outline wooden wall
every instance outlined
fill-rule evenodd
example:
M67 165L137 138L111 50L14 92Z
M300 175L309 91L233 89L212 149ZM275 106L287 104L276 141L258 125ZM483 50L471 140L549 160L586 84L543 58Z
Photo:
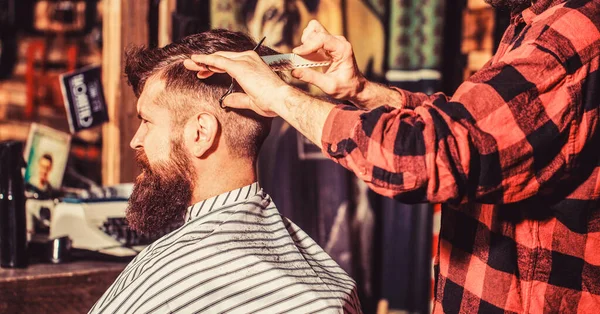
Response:
M136 45L148 45L148 14L149 6L147 1L105 0L103 31L103 82L105 90L105 94L109 108L109 116L110 122L103 127L103 158L102 169L104 186L124 182L132 182L139 172L138 168L135 162L135 152L130 148L129 144L139 125L137 117L136 104L137 99L123 74L124 64L124 53L129 46ZM159 22L159 45L163 46L170 42L171 16L175 2L174 0L162 0L160 5Z

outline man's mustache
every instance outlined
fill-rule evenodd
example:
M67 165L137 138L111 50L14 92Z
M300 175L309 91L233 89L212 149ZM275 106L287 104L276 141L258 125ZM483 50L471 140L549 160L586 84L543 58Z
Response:
M144 172L152 173L152 169L151 169L149 161L146 154L145 153L142 149L136 149L135 153L135 157L136 161L140 167Z

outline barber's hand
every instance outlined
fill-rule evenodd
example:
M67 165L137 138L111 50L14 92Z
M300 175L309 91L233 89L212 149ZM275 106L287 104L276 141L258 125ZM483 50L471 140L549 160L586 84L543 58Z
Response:
M293 49L293 52L299 55L304 56L312 54L327 55L331 60L331 64L324 73L307 68L303 69L293 69L292 76L298 79L316 86L329 95L337 99L356 101L359 93L363 90L366 80L360 72L356 63L351 44L342 36L337 36L331 35L317 20L312 20L305 29L301 38L303 44Z
M286 90L289 86L267 66L255 51L247 51L245 52L219 52L209 55L192 55L190 59L184 61L184 65L188 70L197 71L198 78L203 79L207 78L215 73L227 73L237 81L237 82L246 93L233 93L226 97L223 102L224 106L232 108L245 109L250 109L261 115L272 117L278 115L274 112L273 107L283 102L285 98L285 94Z

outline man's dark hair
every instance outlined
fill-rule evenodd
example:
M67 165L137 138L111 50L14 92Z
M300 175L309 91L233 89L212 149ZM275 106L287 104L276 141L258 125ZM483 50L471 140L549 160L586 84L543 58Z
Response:
M137 97L142 93L147 80L156 78L165 81L165 89L162 94L158 96L158 105L167 107L174 117L173 121L175 126L179 127L193 115L202 110L207 110L215 115L221 125L222 133L232 153L242 157L256 158L259 150L269 132L271 119L262 117L249 110L221 109L217 101L226 91L231 83L231 78L226 74L215 74L207 79L201 80L197 78L195 72L187 70L183 65L183 61L187 59L193 54L209 54L219 51L233 51L238 52L252 50L257 43L245 33L216 29L183 38L162 48L133 47L125 53L125 73ZM256 52L260 55L272 55L278 52L262 45Z
M53 159L51 155L47 153L45 155L44 153L41 157L41 159L46 159L50 161L50 163L53 163Z

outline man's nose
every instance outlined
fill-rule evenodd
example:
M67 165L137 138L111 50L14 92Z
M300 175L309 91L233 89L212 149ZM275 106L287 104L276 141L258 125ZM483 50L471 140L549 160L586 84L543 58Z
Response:
M133 149L141 148L142 146L142 142L139 129L138 129L134 135L130 142L130 147Z

